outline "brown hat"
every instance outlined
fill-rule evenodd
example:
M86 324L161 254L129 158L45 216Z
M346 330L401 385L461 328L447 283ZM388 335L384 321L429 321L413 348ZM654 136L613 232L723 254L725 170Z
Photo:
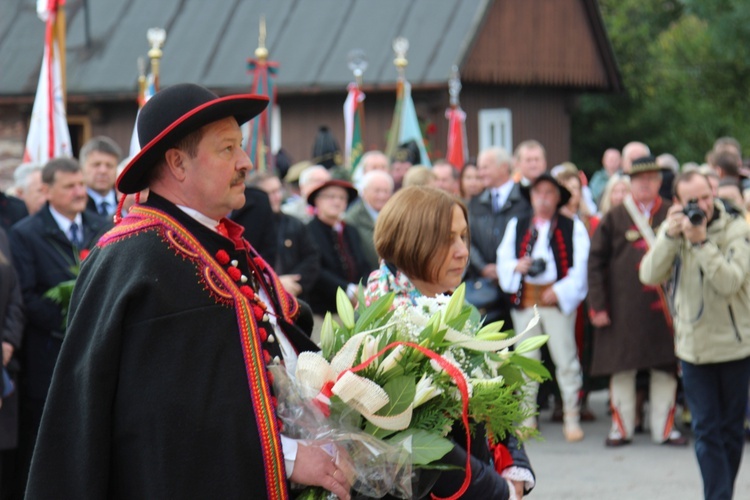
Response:
M308 196L307 201L309 205L314 206L315 200L322 190L333 186L342 188L347 191L348 199L348 203L351 203L358 195L356 188L349 182L337 179L330 179L313 190Z
M631 166L631 170L629 174L632 177L639 174L649 172L660 172L664 169L656 163L656 157L648 155L637 159L632 162Z

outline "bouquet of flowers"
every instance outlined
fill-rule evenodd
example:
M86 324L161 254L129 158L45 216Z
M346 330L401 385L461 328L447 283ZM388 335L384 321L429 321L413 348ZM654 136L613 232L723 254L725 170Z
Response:
M426 469L446 467L438 462L455 444L446 437L456 422L462 422L466 431L466 450L470 445L470 434L478 423L484 424L490 441L497 442L509 433L519 431L519 425L530 413L521 406L520 392L524 383L523 374L538 381L550 376L542 364L521 354L540 348L547 340L547 336L522 337L539 322L536 316L521 335L501 331L502 321L483 326L478 311L464 300L464 288L462 284L451 296L423 297L416 299L416 305L402 304L393 307L394 294L385 295L367 307L361 299L357 315L343 291L339 290L337 306L342 325L334 322L330 313L326 315L321 333L321 353L300 353L294 376L279 394L293 394L293 400L279 400L279 414L286 432L301 438L328 438L337 443L357 443L353 446L345 446L350 458L353 488L366 495L377 497L387 493L403 498L411 498L411 468ZM456 496L460 496L471 481L468 459L466 478ZM305 498L327 498L312 493Z

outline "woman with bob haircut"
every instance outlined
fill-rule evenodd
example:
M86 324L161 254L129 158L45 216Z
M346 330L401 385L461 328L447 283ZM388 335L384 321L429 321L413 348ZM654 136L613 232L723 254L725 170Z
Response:
M413 186L400 189L385 205L378 216L374 231L375 248L381 260L380 268L370 274L364 296L368 305L389 292L395 292L394 305L405 302L413 304L419 296L433 297L440 294L450 294L462 281L469 257L469 233L467 208L459 198L437 189L423 186ZM536 482L524 449L513 436L508 436L502 443L512 459L496 468L502 469L499 474L490 463L491 453L484 433L478 426L472 442L471 483L463 498L482 498L513 499L520 498L531 490ZM441 459L442 463L459 466L455 469L442 471L430 492L436 496L451 495L463 482L466 451L458 442L459 436L452 451ZM449 437L465 435L458 424Z

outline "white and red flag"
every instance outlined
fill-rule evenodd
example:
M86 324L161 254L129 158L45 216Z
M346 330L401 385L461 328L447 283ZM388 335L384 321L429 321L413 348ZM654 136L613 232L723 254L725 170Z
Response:
M72 156L70 135L66 118L64 76L64 49L65 33L64 0L37 0L37 12L41 20L46 22L44 53L24 154L24 161L43 164L55 157L68 157Z

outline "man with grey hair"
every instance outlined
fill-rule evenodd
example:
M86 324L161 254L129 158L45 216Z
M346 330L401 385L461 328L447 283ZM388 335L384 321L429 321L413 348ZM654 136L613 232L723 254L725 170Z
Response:
M313 212L307 202L307 196L319 186L331 179L331 172L322 165L311 165L301 172L299 179L300 196L290 202L285 203L281 208L281 211L298 219L304 223L308 223L313 217Z
M381 170L386 172L390 172L390 162L388 156L381 151L377 150L372 150L363 154L363 155L358 163L352 176L352 181L355 186L359 186L364 175L371 171L377 170Z
M46 201L42 180L42 165L31 163L22 163L14 172L14 185L12 191L14 195L25 203L27 210L30 215L39 211Z
M676 174L679 172L679 162L674 155L668 153L664 153L656 157L656 163L662 170L662 185L658 194L663 198L668 199L672 199L673 195L673 185Z
M81 169L89 198L86 208L104 216L110 216L115 213L117 206L117 196L114 188L117 175L117 167L122 155L121 149L111 138L104 136L98 136L91 139L81 148L80 155Z
M359 234L365 259L371 271L377 269L379 265L379 259L375 249L373 237L374 231L374 226L380 211L393 194L394 188L394 182L388 171L372 170L364 175L358 187L361 197L351 205L344 218L345 223L355 228Z
M511 168L512 158L504 148L494 147L481 151L477 159L477 169L485 190L470 201L469 218L471 238L470 264L467 277L477 286L491 285L497 288L500 300L485 312L492 320L501 319L510 320L510 304L499 289L496 261L496 253L504 234L508 223L512 218L526 216L531 210L528 200L522 195L520 185L513 181Z
M621 165L623 173L630 174L631 166L634 160L648 156L651 154L650 149L646 144L637 141L633 141L628 143L623 147L622 152Z

